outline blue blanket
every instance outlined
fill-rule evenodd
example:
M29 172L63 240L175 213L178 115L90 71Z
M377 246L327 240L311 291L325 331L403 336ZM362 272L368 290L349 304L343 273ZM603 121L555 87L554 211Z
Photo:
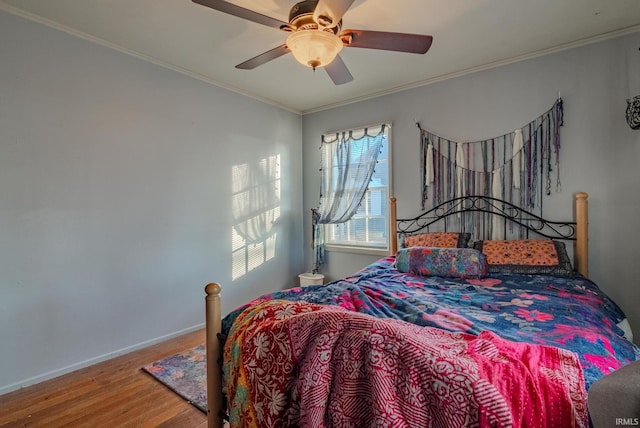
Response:
M581 276L568 278L540 275L510 275L492 274L481 279L461 279L432 276L417 276L399 272L394 266L394 257L390 256L377 261L352 276L323 285L293 288L265 295L233 311L223 319L223 333L227 333L235 318L247 307L266 300L279 299L340 306L350 310L383 318L399 319L418 325L438 327L446 330L477 334L486 330L512 341L555 346L575 352L578 356L584 373L587 388L600 377L633 361L640 359L640 349L623 337L623 332L615 325L625 318L621 309L590 280Z

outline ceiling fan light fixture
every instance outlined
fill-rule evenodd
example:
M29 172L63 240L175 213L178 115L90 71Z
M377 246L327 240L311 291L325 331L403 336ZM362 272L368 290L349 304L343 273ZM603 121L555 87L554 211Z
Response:
M320 30L298 30L287 37L286 44L298 62L313 69L325 66L331 63L336 57L343 47L343 42L337 35L331 32Z

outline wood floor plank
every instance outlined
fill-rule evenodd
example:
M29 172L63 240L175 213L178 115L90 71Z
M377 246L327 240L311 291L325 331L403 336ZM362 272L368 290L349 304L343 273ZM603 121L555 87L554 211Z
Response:
M198 426L202 421L201 415L194 414L193 412L188 411L184 411L169 419L164 422L157 425L157 427L162 428L192 428Z
M199 330L74 372L0 396L0 428L62 428L66 427L81 428L121 427L126 428L155 427L206 428L206 415L163 385L147 373L141 370L142 366L205 342L205 330Z

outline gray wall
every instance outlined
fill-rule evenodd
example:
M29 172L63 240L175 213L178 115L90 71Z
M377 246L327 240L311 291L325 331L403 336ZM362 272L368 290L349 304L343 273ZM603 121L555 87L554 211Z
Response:
M294 284L304 267L302 241L302 148L301 117L296 115L0 11L0 394L204 325L204 285L212 280L222 283L224 312L260 294ZM282 176L281 221L274 226L275 247L261 264L258 260L247 273L232 276L231 233L234 222L231 214L232 166L247 163L254 166L262 159L279 155Z
M636 334L636 342L640 337L640 289L638 277L637 245L640 241L640 131L631 131L624 119L627 98L640 94L640 33L630 35L464 76L411 90L307 115L303 119L304 149L304 213L318 203L319 175L319 136L324 132L390 120L393 124L393 183L400 218L417 215L420 205L419 136L415 121L436 134L458 141L474 141L504 134L524 125L551 107L560 91L565 103L565 125L562 129L561 176L563 192L545 198L545 216L561 219L572 218L572 199L575 191L589 192L590 222L590 275L626 312ZM373 261L375 257L333 252L327 255L328 264L323 271L329 280L347 275ZM306 254L306 267L311 265L311 252ZM305 215L305 231L309 230L309 216ZM305 246L310 245L310 234L305 233Z

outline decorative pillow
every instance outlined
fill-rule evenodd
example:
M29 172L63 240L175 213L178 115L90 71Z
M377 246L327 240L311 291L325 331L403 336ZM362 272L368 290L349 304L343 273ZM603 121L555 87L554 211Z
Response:
M430 247L464 248L467 247L470 239L470 233L444 232L429 232L405 236L403 246L405 248L417 246Z
M479 251L471 248L449 248L427 247L417 246L413 247L401 249L397 252L395 264L398 271L423 276L437 276L459 278L481 278L487 275L487 265L485 256Z
M540 240L494 240L476 241L472 247L482 252L486 257L490 273L523 274L543 274L555 276L570 277L575 275L564 242L548 239Z

